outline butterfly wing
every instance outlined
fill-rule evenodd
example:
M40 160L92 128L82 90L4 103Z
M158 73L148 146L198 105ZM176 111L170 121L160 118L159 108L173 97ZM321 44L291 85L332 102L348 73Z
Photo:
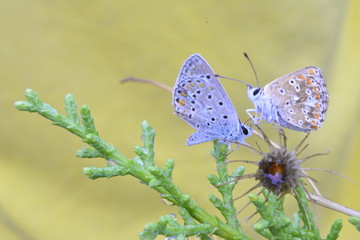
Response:
M276 107L278 116L278 122L281 126L300 131L307 132L320 128L325 118L325 114L328 107L328 94L325 81L321 73L320 69L314 66L310 66L295 71L273 81L264 87L264 94L270 97L272 104Z
M183 119L199 132L192 134L188 140L188 145L219 139L227 139L239 132L240 125L236 111L231 101L220 82L219 79L214 76L214 72L206 61L198 54L193 54L184 63L181 69L174 87L173 94L174 113Z

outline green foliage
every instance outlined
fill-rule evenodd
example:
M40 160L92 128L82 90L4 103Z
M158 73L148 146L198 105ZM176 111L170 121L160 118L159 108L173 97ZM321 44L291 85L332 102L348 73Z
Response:
M218 189L220 197L213 194L209 194L209 199L220 212L222 217L210 215L195 202L189 195L182 193L172 180L172 173L174 169L174 162L171 158L167 160L163 169L155 165L154 142L155 132L145 120L142 124L142 138L143 144L134 148L137 157L131 159L127 158L114 147L100 138L89 109L86 105L81 107L79 116L74 98L70 93L65 98L65 106L66 116L59 113L49 105L41 102L35 91L28 89L24 93L28 101L17 101L14 106L21 111L35 112L48 119L55 125L63 128L80 137L85 143L89 145L76 152L76 156L82 158L104 158L110 166L101 168L91 167L85 167L82 172L91 179L108 178L118 176L131 175L161 194L163 199L170 202L178 207L181 222L172 214L160 217L157 222L147 224L139 235L140 239L155 239L159 234L174 239L184 239L191 236L196 236L202 239L209 239L213 235L226 239L250 239L243 231L237 219L237 215L232 192L237 183L236 178L242 176L245 170L242 166L237 168L233 173L229 175L226 162L228 146L214 141L214 148L211 153L215 159L218 175L208 175L209 182ZM250 201L255 205L261 218L253 227L256 232L268 239L321 239L310 209L306 200L306 194L302 188L298 187L294 191L299 208L299 212L294 214L294 219L290 220L285 216L283 205L286 197L279 199L273 194L265 190L263 193L264 199L254 194L249 194ZM342 226L341 220L337 219L333 225L326 239L333 240L337 239ZM360 220L352 217L350 220L359 230Z
M360 233L360 218L354 217L350 217L349 220L349 222L353 224Z

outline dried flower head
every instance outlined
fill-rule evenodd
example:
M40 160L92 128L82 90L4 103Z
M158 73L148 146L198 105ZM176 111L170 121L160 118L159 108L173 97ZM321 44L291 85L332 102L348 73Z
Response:
M237 180L249 178L254 178L259 181L257 184L246 192L241 197L259 187L263 187L260 193L265 189L269 190L278 196L281 196L291 192L296 186L300 186L305 189L301 180L303 178L307 179L316 192L319 192L314 184L315 180L308 175L305 171L314 169L308 168L302 168L301 164L305 161L316 156L328 154L326 153L320 153L311 155L300 159L299 156L308 145L307 143L301 150L301 147L309 135L308 133L299 144L292 150L288 150L286 142L286 136L282 129L279 129L280 142L279 146L270 140L261 128L258 125L257 127L261 133L254 131L254 133L261 137L269 146L269 152L264 152L247 145L243 145L257 153L262 157L260 161L236 160L231 162L244 162L254 164L258 166L257 172L244 175L238 178Z
M262 157L260 161L239 160L229 161L230 162L244 162L254 164L258 166L257 172L240 176L234 181L238 181L242 179L255 178L259 182L235 200L240 198L257 188L262 187L258 194L260 194L266 189L272 192L280 198L284 195L292 192L296 195L295 187L299 186L305 190L308 199L317 204L342 213L352 216L360 216L359 211L354 210L334 202L324 197L315 185L317 181L306 173L307 170L316 170L331 173L345 178L351 180L350 178L339 173L328 170L313 168L304 168L300 165L305 161L314 157L328 154L328 152L324 153L319 153L300 158L299 156L309 144L307 144L301 148L310 133L308 133L294 149L290 151L287 148L286 139L287 139L283 130L279 129L280 142L279 146L270 140L264 132L259 126L256 126L261 133L254 131L254 134L259 136L268 144L270 151L268 152L264 152L256 149L248 145L243 145L257 153ZM303 183L302 179L306 179L314 190L315 194L308 192Z
M264 153L261 160L258 164L258 169L255 175L255 179L259 181L263 187L271 191L277 195L290 192L295 186L300 185L299 179L304 176L301 169L300 162L301 162L293 152L289 152L286 148L275 148L272 152Z

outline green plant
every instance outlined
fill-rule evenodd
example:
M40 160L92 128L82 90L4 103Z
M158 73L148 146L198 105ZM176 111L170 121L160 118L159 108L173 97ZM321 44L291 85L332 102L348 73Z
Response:
M217 187L221 197L211 193L208 198L220 212L222 216L213 216L208 213L188 195L181 192L179 188L172 182L172 172L174 168L174 162L171 158L167 160L164 168L158 167L155 163L153 152L155 132L145 120L142 124L142 137L143 145L134 147L137 157L130 159L123 155L113 146L105 142L99 135L88 107L84 105L80 109L80 116L78 115L77 108L74 98L71 94L65 96L65 108L67 116L60 114L48 104L42 102L33 90L27 89L24 94L29 101L17 101L14 106L21 111L35 112L48 119L55 125L59 126L78 136L89 146L77 151L76 156L83 158L103 158L108 161L109 166L103 168L85 167L82 172L91 179L130 175L138 179L143 183L160 193L163 198L177 206L184 223L180 223L171 215L162 216L156 223L147 224L140 234L140 239L153 239L160 235L182 239L195 235L201 239L210 239L213 234L224 239L250 239L243 231L236 217L237 212L234 204L232 192L235 186L240 181L233 181L244 173L245 168L241 166L229 175L226 162L228 146L215 141L213 149L211 153L216 163L218 175L210 175L208 179L212 185ZM306 192L299 186L294 189L300 212L295 212L292 220L286 217L283 210L284 196L280 200L272 193L265 190L263 194L266 200L255 194L249 194L250 201L255 205L261 218L254 226L255 231L268 239L321 239L306 199ZM326 239L336 239L342 226L341 219L336 219ZM351 222L359 229L359 219L351 218Z

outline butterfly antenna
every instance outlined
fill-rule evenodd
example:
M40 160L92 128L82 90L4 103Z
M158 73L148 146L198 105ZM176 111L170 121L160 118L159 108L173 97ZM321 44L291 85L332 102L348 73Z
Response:
M249 62L252 68L256 79L257 87L261 87L259 85L259 83L256 71L250 58L246 52L244 52L244 55Z
M231 80L244 83L245 84L249 87L252 87L252 85L244 81L237 79L226 77L218 74L214 74L215 77L220 78Z

